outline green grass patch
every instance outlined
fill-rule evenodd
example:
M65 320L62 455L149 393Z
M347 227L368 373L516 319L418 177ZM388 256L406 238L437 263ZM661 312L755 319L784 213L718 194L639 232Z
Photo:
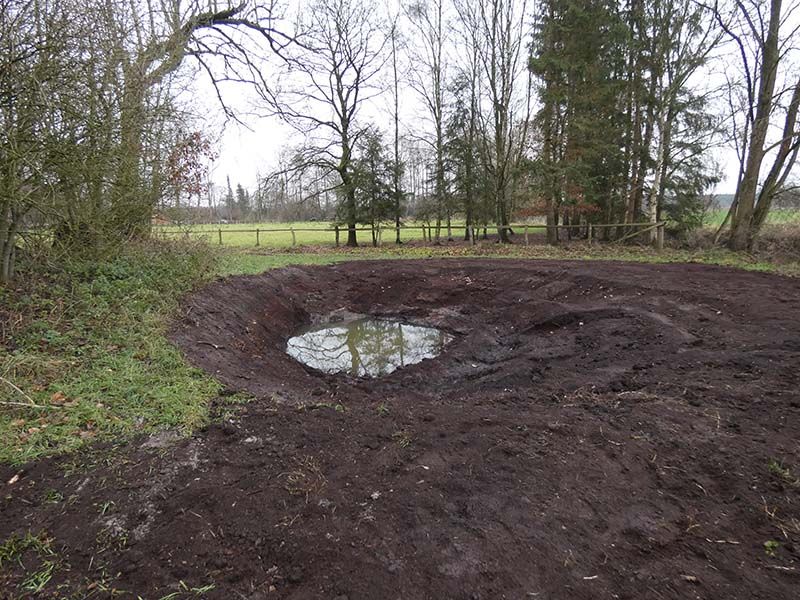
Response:
M73 261L56 270L29 269L14 287L0 289L3 352L0 361L0 461L17 464L49 454L74 450L96 440L113 439L169 427L192 429L206 421L208 399L218 390L218 384L206 374L187 365L180 353L165 337L168 316L176 310L180 297L195 285L213 275L213 253L198 245L151 244L130 246L120 254L103 261Z
M270 269L292 265L315 264L321 265L353 260L453 258L477 258L559 260L598 260L655 263L690 263L715 265L794 276L800 276L800 261L775 263L759 259L749 254L732 252L722 248L690 250L680 249L666 249L660 253L647 246L603 245L588 246L584 243L558 247L543 245L524 246L520 244L506 245L490 243L473 247L462 245L423 246L419 245L401 246L386 244L379 248L370 247L326 249L318 247L300 248L290 252L278 250L239 249L223 251L218 272L223 275L242 274L257 274Z
M21 597L30 597L30 594L39 594L46 588L59 565L59 559L52 547L53 540L43 534L35 535L29 532L24 535L14 535L0 545L0 573L16 570L22 572L22 576L18 578L15 585L11 583L11 587L16 587ZM4 577L0 575L0 584L9 585L9 581L3 581Z
M335 242L335 230L330 222L318 221L297 221L295 222L271 222L228 224L207 224L180 226L165 225L155 228L156 234L169 239L203 240L213 245L220 245L220 232L223 246L232 247L255 247L257 241L262 248L289 248L295 245L314 245L333 246ZM423 230L401 228L401 237L402 241L423 240ZM383 241L395 241L395 230L384 228ZM369 231L358 231L357 234L362 243L372 239ZM340 241L343 245L348 234L340 227ZM453 223L453 235L464 232ZM408 222L406 227L419 227L422 223ZM446 230L442 229L442 234L446 235ZM293 237L291 229L295 229ZM259 230L258 236L254 230Z
M794 476L790 468L786 466L781 462L775 459L770 459L768 462L768 469L770 473L776 476L783 481L783 482L792 486L800 486L800 479Z
M246 253L239 251L227 251L221 253L217 268L217 273L222 276L229 275L249 275L258 274L270 269L294 265L325 265L357 258L355 254L339 253L326 253L322 254L308 253L272 253L268 254Z

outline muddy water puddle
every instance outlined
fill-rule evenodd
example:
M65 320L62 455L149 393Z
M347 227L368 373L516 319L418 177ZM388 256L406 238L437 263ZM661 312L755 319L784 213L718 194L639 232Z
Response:
M317 325L306 328L288 340L286 352L291 356L305 365L330 374L343 373L359 377L378 377L386 375L400 368L418 363L423 360L436 357L452 339L451 335L437 329L379 318L363 318L344 322Z

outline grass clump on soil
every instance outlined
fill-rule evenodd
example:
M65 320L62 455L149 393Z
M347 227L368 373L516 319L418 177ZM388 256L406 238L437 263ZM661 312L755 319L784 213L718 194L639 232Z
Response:
M768 463L768 469L770 473L776 476L785 483L794 486L800 486L800 478L795 477L792 473L791 469L786 466L781 462L771 458Z
M170 427L190 429L206 421L209 397L217 391L219 385L205 373L188 366L179 352L164 336L168 316L176 310L180 296L213 274L214 258L209 249L199 244L151 243L130 245L116 255L104 260L82 259L61 263L57 269L29 265L14 285L0 289L0 403L0 461L17 464L49 454L73 450L97 439L109 439Z
M24 577L16 586L25 598L30 593L36 594L42 591L50 581L58 565L58 557L52 547L52 540L43 534L35 535L29 532L24 535L14 535L0 545L0 572L9 569L11 563L19 567L25 573ZM0 583L4 586L9 585L9 581L0 576ZM36 569L30 569L35 563Z

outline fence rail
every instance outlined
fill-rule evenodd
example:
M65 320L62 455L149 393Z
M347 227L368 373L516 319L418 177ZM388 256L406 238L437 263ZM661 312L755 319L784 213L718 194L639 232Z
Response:
M297 245L297 234L307 232L333 234L336 248L341 245L341 235L351 232L369 232L374 235L376 245L381 246L383 232L388 231L399 234L403 231L422 231L422 240L431 242L442 237L439 233L447 227L425 226L380 226L374 227L362 227L302 228L287 227L244 229L193 229L189 228L177 229L155 229L160 236L183 235L187 238L192 235L216 235L219 246L223 244L223 234L255 234L255 247L261 246L261 235L275 233L291 233L293 247ZM564 225L549 226L545 224L512 224L504 226L471 227L467 229L469 240L473 245L477 243L478 231L522 231L525 245L530 245L529 231L553 229L585 232L581 234L591 246L597 238L596 234L603 229L622 229L623 236L610 241L617 243L636 237L645 233L653 232L651 243L659 250L663 249L665 222L660 222ZM464 230L465 226L449 227L449 229Z

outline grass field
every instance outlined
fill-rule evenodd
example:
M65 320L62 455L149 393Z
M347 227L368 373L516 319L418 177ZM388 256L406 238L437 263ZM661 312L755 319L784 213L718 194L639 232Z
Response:
M774 209L768 213L767 224L778 225L796 225L800 226L800 210L794 209ZM704 227L715 228L719 227L727 215L728 210L717 210L707 213L704 223Z
M297 222L271 222L236 224L217 224L195 225L183 227L169 226L158 226L155 231L168 238L178 238L203 239L212 244L219 245L220 231L222 235L222 245L233 247L255 247L257 239L255 230L260 230L258 237L259 245L272 248L288 248L294 245L291 229L295 230L294 242L298 245L335 245L335 231L329 222L299 221ZM402 241L422 240L422 229L411 229L401 228L401 237ZM357 235L360 243L365 245L371 243L371 231L358 231ZM391 242L395 241L395 232L392 228L383 230L383 242ZM340 230L340 242L342 246L346 241L347 231ZM453 223L453 235L463 235L463 231ZM408 222L405 227L419 227L422 223ZM444 228L441 235L447 235ZM277 229L282 231L266 231Z
M285 223L271 222L232 224L212 224L184 226L159 226L155 228L156 234L166 239L179 239L202 240L212 245L220 246L220 231L222 238L222 246L237 248L253 248L257 247L281 249L287 249L295 246L333 246L335 242L335 231L329 222L298 221ZM800 210L784 209L775 209L770 214L766 223L772 225L800 225ZM419 229L410 229L406 227L419 227L422 223L408 222L401 232L401 241L423 240L423 232ZM717 229L727 214L727 210L716 210L708 213L703 226L710 229ZM453 238L460 240L463 236L463 222L452 222ZM367 231L358 231L359 243L363 246L371 245L371 233ZM395 236L394 228L386 228L382 237L384 244L394 242ZM340 244L344 245L346 238L346 232L340 229ZM446 236L446 229L443 228L441 235ZM296 230L293 237L291 229ZM260 230L257 237L256 230Z
M215 277L236 274L253 274L293 264L326 264L347 260L468 257L604 260L627 260L649 262L699 262L800 276L800 262L778 265L722 250L692 252L667 250L659 254L648 248L617 246L560 248L541 245L425 246L394 246L287 251L263 249L223 248L194 243L152 243L130 246L116 256L101 262L75 261L55 269L42 264L22 265L25 273L15 284L0 290L0 462L18 464L40 457L75 450L98 440L111 442L166 428L188 432L208 422L210 401L219 392L219 385L210 375L188 366L180 352L165 338L169 323L179 311L182 295Z

